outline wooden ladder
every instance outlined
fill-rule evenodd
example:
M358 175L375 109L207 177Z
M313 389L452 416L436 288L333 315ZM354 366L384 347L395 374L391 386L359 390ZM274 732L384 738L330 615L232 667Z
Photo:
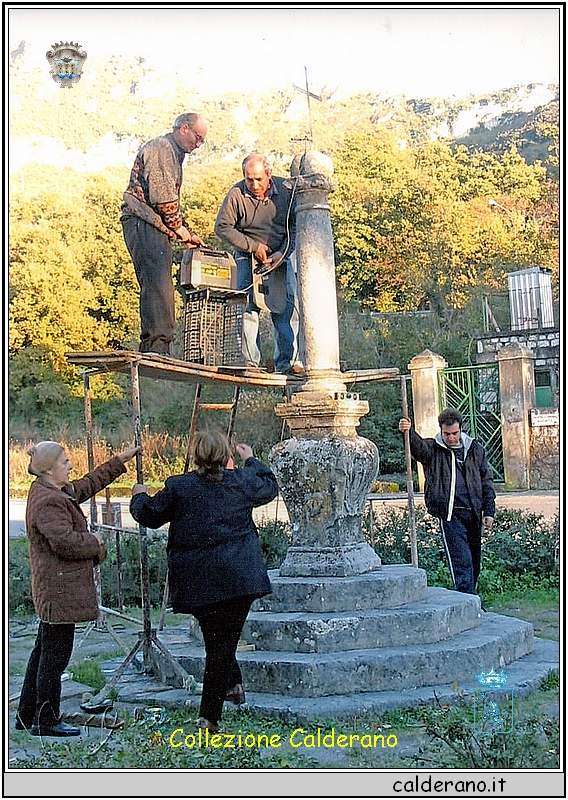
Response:
M227 431L227 437L230 439L233 433L241 387L237 385L234 388L232 401L228 403L222 403L202 402L201 397L203 386L205 384L197 383L192 414L186 455L184 469L184 473L189 470L192 446L200 410L209 410L230 412L229 421Z

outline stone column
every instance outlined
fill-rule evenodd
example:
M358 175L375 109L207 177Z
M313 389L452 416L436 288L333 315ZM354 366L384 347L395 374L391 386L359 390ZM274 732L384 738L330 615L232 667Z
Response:
M505 484L508 489L526 490L530 488L530 440L529 411L536 405L534 378L534 353L525 346L513 343L501 348L495 356L499 366L499 375L501 402L502 432Z
M368 402L360 400L359 395L348 393L339 368L339 337L332 230L327 196L333 189L331 159L311 150L291 170L296 194L296 251L298 278L298 298L304 333L306 381L287 403L279 404L274 412L286 420L293 437L274 447L270 455L271 466L277 477L291 520L292 542L280 571L282 577L352 576L380 568L380 559L365 541L361 526L367 495L378 471L378 451L373 443L355 434L360 418L369 411Z
M346 386L341 377L339 360L339 335L333 238L328 200L328 194L336 188L332 178L333 166L330 158L316 151L310 151L292 165L292 179L295 183L296 210L296 253L299 309L302 317L307 381L301 391L332 396L337 392L346 392Z
M445 359L429 350L425 350L410 361L408 365L412 378L413 424L416 431L423 437L434 437L439 431L438 417L440 412L439 403L438 378L438 372L448 366ZM424 491L424 474L422 465L418 463L417 467L420 491Z

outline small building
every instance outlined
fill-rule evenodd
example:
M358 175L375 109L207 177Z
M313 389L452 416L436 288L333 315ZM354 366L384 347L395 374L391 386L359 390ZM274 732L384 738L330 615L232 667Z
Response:
M509 301L509 329L501 330L492 314L486 300L485 309L486 332L476 337L476 364L495 363L497 353L503 347L510 344L522 345L530 350L534 355L534 378L537 408L558 408L559 402L560 335L559 327L555 326L554 318L550 270L539 267L508 273Z

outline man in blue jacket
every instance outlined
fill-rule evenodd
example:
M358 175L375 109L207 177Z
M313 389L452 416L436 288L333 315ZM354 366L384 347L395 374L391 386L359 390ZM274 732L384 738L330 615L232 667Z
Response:
M459 411L446 408L439 416L440 431L435 438L422 438L412 427L410 419L404 418L399 421L399 430L404 433L409 430L411 454L423 465L425 476L425 504L429 513L440 519L443 541L453 582L457 591L475 594L481 563L481 527L492 527L495 511L495 494L491 471L484 448L476 441L462 431L463 418Z

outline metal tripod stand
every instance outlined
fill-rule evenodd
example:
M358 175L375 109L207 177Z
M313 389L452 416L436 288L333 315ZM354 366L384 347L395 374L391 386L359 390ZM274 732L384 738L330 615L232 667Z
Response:
M138 634L138 640L106 684L90 702L95 705L106 697L135 658L139 650L142 649L144 671L153 672L153 649L157 650L179 680L183 688L191 691L196 683L195 678L187 673L169 652L167 648L158 638L156 629L152 629L150 607L150 589L147 538L147 529L143 526L138 526L142 607L143 616L142 629ZM131 362L131 387L135 445L141 447L141 440L139 371L137 362ZM90 408L89 376L85 374L84 379L87 432L87 444L92 456L92 419ZM136 456L137 483L143 484L142 455L140 451ZM91 504L96 501L92 497Z

